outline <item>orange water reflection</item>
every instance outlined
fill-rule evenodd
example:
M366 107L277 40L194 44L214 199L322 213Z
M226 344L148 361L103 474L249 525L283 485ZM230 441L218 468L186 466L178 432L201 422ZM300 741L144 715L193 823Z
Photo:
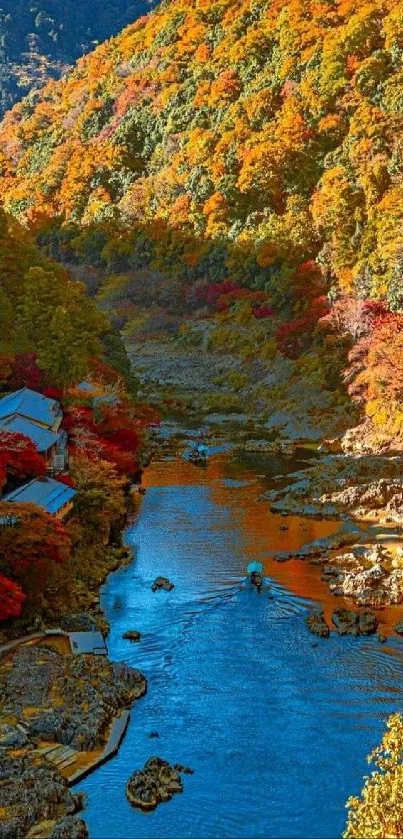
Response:
M212 501L220 506L230 506L234 511L234 530L241 531L245 565L258 556L264 563L266 575L274 579L300 597L309 598L319 603L324 610L326 618L330 621L332 612L338 607L355 608L353 601L332 595L326 583L322 580L320 567L303 560L289 560L280 564L272 558L274 554L281 551L297 550L304 544L333 533L339 528L339 522L292 516L285 517L271 513L267 502L259 502L258 497L270 486L270 482L248 465L238 463L223 454L211 459L206 469L199 468L182 459L154 461L144 473L144 487L190 486L203 484L209 487ZM381 631L391 634L392 628L403 615L403 604L379 610L378 615ZM267 555L262 555L262 548L267 545Z

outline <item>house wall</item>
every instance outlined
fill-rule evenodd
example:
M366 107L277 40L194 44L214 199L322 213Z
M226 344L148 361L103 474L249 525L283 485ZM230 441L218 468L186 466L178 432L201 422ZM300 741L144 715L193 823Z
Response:
M56 518L60 519L64 519L71 512L73 508L73 501L70 501L62 507L54 514Z

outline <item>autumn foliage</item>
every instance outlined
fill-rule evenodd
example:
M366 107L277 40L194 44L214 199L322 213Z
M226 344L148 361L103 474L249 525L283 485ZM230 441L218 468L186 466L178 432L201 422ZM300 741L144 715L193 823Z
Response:
M34 444L22 434L12 433L0 428L0 491L8 480L13 479L30 479L34 477L38 477L45 474L46 470L45 462L38 452Z
M12 617L18 617L21 613L24 601L26 597L20 586L0 573L0 622Z
M98 291L103 302L112 303L120 329L142 318L141 336L177 335L185 301L193 313L217 318L228 338L228 314L235 316L262 343L298 363L314 348L323 356L335 346L346 367L351 396L362 395L362 408L374 423L386 423L392 436L401 410L400 389L393 384L388 356L401 348L391 326L380 325L365 306L381 306L395 318L403 308L402 76L403 30L401 0L303 0L202 0L169 0L82 59L62 82L50 82L39 95L26 99L7 114L0 128L0 194L7 212L31 226L42 246L62 260L100 268L105 283ZM88 355L99 357L98 329L86 331L86 353L77 352L76 333L83 326L78 306L73 307L73 334L68 331L63 306L58 306L47 350L38 352L39 367L62 387L68 377L57 351L57 335L65 329L71 378L88 363ZM23 334L30 337L32 300L28 283L28 300L17 312ZM127 457L125 446L109 434L106 457ZM49 276L34 274L45 298L49 294ZM137 313L142 301L156 306L151 316ZM347 302L352 320L343 324L342 306ZM342 331L336 335L333 324L338 320ZM369 371L359 368L364 358Z

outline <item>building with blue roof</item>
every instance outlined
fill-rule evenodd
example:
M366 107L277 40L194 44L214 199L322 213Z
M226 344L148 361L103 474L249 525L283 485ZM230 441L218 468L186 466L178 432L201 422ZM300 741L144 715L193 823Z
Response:
M17 415L12 416L0 421L0 428L8 431L12 433L22 434L27 437L33 442L40 453L46 455L53 447L57 445L63 436L63 432L55 433L35 424L31 421Z
M49 477L43 477L34 479L4 496L2 500L15 503L31 503L37 505L52 515L59 518L65 518L72 508L73 504L73 499L76 494L76 490L57 480Z
M54 471L61 471L65 468L67 459L67 436L65 432L59 430L63 415L60 404L56 401L25 387L15 392L8 394L0 399L0 428L10 432L22 434L31 440L38 450L43 456L49 468Z
M55 432L59 429L63 416L62 410L60 404L55 400L41 394L26 387L6 395L0 399L0 420L15 415L21 416L46 428Z

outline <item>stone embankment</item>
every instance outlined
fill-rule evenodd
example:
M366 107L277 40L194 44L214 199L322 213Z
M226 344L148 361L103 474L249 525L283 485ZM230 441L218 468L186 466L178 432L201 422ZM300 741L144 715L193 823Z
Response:
M0 661L0 776L9 783L0 784L0 839L19 839L27 836L31 839L84 839L87 835L84 823L75 816L82 805L81 796L74 796L68 789L69 773L75 771L77 753L81 754L84 766L97 752L101 754L109 739L109 733L115 719L146 692L146 679L141 673L121 663L113 663L103 656L86 655L76 656L61 654L50 642L39 645L24 645L3 655ZM52 763L52 744L66 747L57 768Z

